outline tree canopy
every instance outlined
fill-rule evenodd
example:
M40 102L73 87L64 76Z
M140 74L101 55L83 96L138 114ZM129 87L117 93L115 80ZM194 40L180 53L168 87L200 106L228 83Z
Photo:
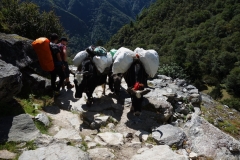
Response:
M36 4L29 2L22 2L19 0L1 0L0 3L0 32L17 34L21 36L26 37L30 39L35 39L39 37L46 37L50 35L52 33L56 33L60 36L64 34L65 34L62 25L59 20L59 16L58 18L53 11L47 12L40 12L39 8Z
M240 2L237 0L207 0L171 0L167 1L163 0L158 0L148 8L143 10L141 14L138 15L136 21L130 23L124 26L117 32L105 46L108 49L124 46L134 50L137 47L141 47L145 49L154 49L159 53L161 65L167 65L176 64L184 70L184 74L186 74L192 82L196 81L213 85L225 84L229 74L228 83L234 73L240 74L236 70L232 71L235 67L239 67L240 63L240 27ZM233 90L234 85L227 85L228 90Z

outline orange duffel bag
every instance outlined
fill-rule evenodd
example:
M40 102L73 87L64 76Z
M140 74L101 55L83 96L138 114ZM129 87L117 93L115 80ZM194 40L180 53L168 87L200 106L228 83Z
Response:
M51 51L50 47L50 43L49 39L48 39L44 37L41 37L32 42L32 46L38 57L39 62L41 67L44 71L53 71L54 69L54 64Z

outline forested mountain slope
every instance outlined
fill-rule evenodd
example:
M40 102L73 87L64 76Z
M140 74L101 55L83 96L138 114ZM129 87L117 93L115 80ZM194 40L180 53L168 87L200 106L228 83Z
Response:
M71 40L70 46L73 52L80 51L80 49L84 49L91 44L104 43L124 25L131 21L133 21L138 13L145 7L150 6L148 5L156 0L91 0L31 0L33 2L39 5L41 10L45 10L47 11L54 10L57 16L58 15L63 26L66 30Z
M240 94L240 70L239 66L240 62L240 27L240 2L237 0L180 0L171 0L167 1L163 0L157 0L154 4L140 14L135 22L124 26L111 39L106 45L108 49L113 48L118 48L122 46L128 47L132 49L136 47L142 47L146 49L155 49L159 53L161 64L168 64L168 68L164 65L166 70L172 70L172 73L177 73L183 68L183 74L188 76L191 81L197 83L201 82L210 85L214 85L219 88L219 93L222 88L226 87L230 93L238 97ZM164 69L163 65L160 69Z

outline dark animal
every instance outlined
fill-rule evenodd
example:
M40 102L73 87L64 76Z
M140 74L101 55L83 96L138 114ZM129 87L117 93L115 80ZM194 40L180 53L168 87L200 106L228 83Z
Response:
M98 71L95 65L92 60L92 59L95 55L92 48L90 47L85 50L88 52L89 56L85 59L83 61L80 68L79 66L77 70L81 72L83 76L82 80L80 84L78 84L78 82L75 78L74 82L76 90L75 94L75 98L80 98L82 97L82 93L85 92L88 98L87 103L87 105L91 105L93 102L93 98L92 96L93 92L97 86L102 85L103 89L103 95L105 95L106 82L107 76L109 76L109 80L111 84L111 91L115 91L116 94L119 93L121 80L118 79L120 78L115 78L115 76L109 73L101 74Z
M144 88L147 87L147 78L148 76L142 64L139 59L136 59L131 65L127 72L124 73L124 78L126 82L128 87L127 91L130 95L132 102L131 112L132 111L134 111L134 115L139 116L141 113L141 107L143 99L143 95L147 94L151 90Z
M117 95L119 95L121 86L121 82L123 75L121 73L115 74L113 74L112 69L112 64L110 67L110 70L108 74L108 84L111 91L112 92L113 92Z

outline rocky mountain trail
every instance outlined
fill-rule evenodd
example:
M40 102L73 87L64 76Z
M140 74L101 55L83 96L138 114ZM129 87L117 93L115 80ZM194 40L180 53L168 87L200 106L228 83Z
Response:
M236 139L220 130L211 124L202 117L208 113L201 110L201 105L211 108L218 104L209 97L199 92L197 88L189 84L184 80L176 79L158 74L156 78L148 81L151 92L144 96L143 108L142 113L139 117L134 116L132 112L130 112L131 100L126 91L127 85L123 79L121 86L121 95L117 96L110 92L107 85L106 91L106 95L102 95L102 90L101 86L97 87L94 92L94 103L90 107L86 105L86 95L79 99L74 99L75 88L67 90L63 89L60 96L54 98L54 105L50 106L45 106L38 115L34 117L27 114L23 114L9 118L1 118L0 123L0 134L1 140L20 142L20 160L41 159L72 159L91 159L95 160L104 159L131 160L154 159L220 159L240 159L240 142ZM34 120L40 121L49 127L47 134L41 134L32 121ZM8 151L0 150L0 158L7 159L6 157L12 158L15 153ZM34 147L30 147L26 144L31 140ZM70 81L72 82L74 78L71 74ZM77 70L73 66L71 70Z

